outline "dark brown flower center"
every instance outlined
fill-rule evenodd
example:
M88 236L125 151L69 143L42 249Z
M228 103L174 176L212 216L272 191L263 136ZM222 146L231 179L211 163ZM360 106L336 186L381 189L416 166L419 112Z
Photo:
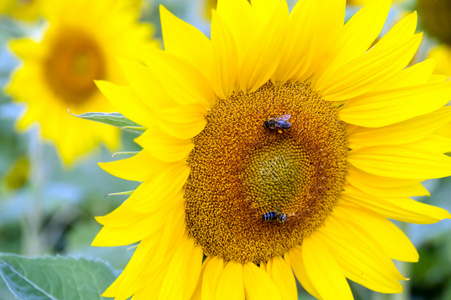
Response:
M53 45L45 64L45 74L49 85L56 95L62 98L68 104L80 104L88 100L97 90L93 80L104 78L106 71L106 67L103 54L94 39L87 33L73 29L64 30Z
M445 43L451 46L451 20L450 16L451 12L451 1L447 0L418 0L418 12L420 17L421 23L425 30L432 36L438 39L440 42Z
M235 93L227 99L218 101L208 114L206 127L194 140L194 148L188 160L191 172L185 187L186 209L186 221L189 233L208 255L216 255L224 259L242 262L260 262L284 253L293 246L297 245L323 223L337 201L345 180L347 165L346 161L348 148L344 124L339 120L336 107L325 101L305 83L286 83L278 86L268 83L254 93ZM273 129L269 129L264 122L271 118L282 121ZM283 129L284 120L276 118L290 114L291 127ZM276 216L287 216L285 220Z

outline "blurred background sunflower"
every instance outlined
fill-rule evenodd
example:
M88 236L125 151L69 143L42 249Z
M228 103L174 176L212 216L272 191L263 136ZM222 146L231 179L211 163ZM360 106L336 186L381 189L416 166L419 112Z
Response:
M13 53L19 57L22 63L14 72L6 91L15 101L25 103L25 109L17 124L18 129L24 130L36 123L43 137L55 144L64 163L69 164L102 143L106 144L110 149L117 149L119 141L119 130L98 123L92 124L83 120L75 118L68 114L68 110L76 114L92 111L112 112L112 107L98 91L93 80L108 79L119 83L125 81L116 64L116 57L135 58L137 49L147 47L154 47L158 44L150 39L153 33L151 25L137 23L139 4L126 1L105 1L47 1L42 4L42 12L47 22L38 39L24 38L11 41L10 46ZM104 14L105 8L109 8L109 14Z
M99 249L88 246L101 227L94 221L93 216L106 214L118 206L126 198L121 196L102 198L108 193L135 189L138 184L117 179L100 170L95 162L111 160L111 151L101 147L99 151L91 152L82 159L74 158L75 163L71 169L64 168L57 158L61 154L52 146L40 142L35 128L25 134L16 134L15 125L24 114L24 106L12 101L12 96L1 91L0 97L0 251L33 255L61 253L97 257L110 261L116 270L122 270L134 251L125 251L126 247ZM451 299L451 255L449 249L451 242L449 222L440 222L432 225L412 226L405 229L420 253L420 262L412 266L410 272L411 281L405 292L394 297L374 293L361 286L350 283L355 299ZM44 40L48 20L45 16L49 8L36 5L43 1L7 1L0 2L0 86L7 88L16 69L25 61L11 51L10 45L13 40L30 39L35 42ZM158 7L160 3L177 16L199 28L209 36L209 22L207 17L206 0L186 1L181 0L151 1L136 1L128 0L126 5L140 15L140 21L153 23L156 38L161 37ZM429 199L417 198L450 210L451 179L441 179L424 183L433 196ZM435 46L447 44L438 41L437 36L426 31L417 61L423 60L429 53L444 62L448 59L446 51L430 52ZM417 5L417 1L395 1L387 21L391 26L402 17L405 10L412 11ZM122 149L140 150L131 140L137 136L127 132L120 132ZM0 299L14 299L0 279ZM313 299L298 284L299 299ZM437 73L446 74L446 63L439 62L437 66ZM117 4L109 4L103 11L105 15L116 10ZM347 20L358 10L350 4L346 16ZM39 99L51 111L52 98ZM422 24L422 14L419 8L419 32L427 29ZM291 7L298 1L288 1ZM72 107L71 112L83 112ZM438 70L441 66L445 67L443 72ZM47 79L41 75L41 82ZM37 152L36 144L41 148Z
M12 18L25 21L34 21L38 20L41 16L43 3L46 1L42 0L5 0L0 3L0 16L4 17L5 16L9 16Z
M451 77L451 2L446 0L417 0L416 5L420 18L422 29L427 33L430 38L432 46L427 48L427 56L433 58L437 61L437 65L434 71L438 74L446 75L447 77Z

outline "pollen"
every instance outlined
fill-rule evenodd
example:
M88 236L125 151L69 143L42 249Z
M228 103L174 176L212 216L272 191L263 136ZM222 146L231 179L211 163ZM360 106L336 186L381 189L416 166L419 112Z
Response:
M227 261L252 262L256 263L265 262L272 257L282 255L292 247L302 244L302 240L320 226L333 209L343 188L346 176L348 147L344 125L338 118L338 108L325 100L306 83L288 83L275 85L269 82L253 93L235 92L229 98L218 100L207 115L207 124L204 130L194 138L194 147L188 159L191 171L185 187L186 211L186 222L189 233L203 249L207 255L216 255ZM264 125L268 118L290 115L291 126L273 130ZM285 222L271 222L261 218L267 212L275 212L288 216Z
M59 97L63 99L69 104L80 104L84 102L97 91L94 80L103 79L106 73L106 67L103 55L93 39L85 32L75 29L70 28L61 32L65 33L54 40L56 40L45 63L45 77L54 93Z

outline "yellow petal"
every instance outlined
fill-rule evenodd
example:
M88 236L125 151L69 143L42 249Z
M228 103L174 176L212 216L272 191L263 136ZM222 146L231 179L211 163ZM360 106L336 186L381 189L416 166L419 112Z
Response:
M244 53L243 57L240 61L237 80L239 90L254 92L264 84L271 78L277 67L280 59L283 53L281 50L284 34L288 24L288 6L286 1L273 1L274 11L266 7L262 10L270 14L262 17L262 21L263 27L256 30L247 42L249 47L248 51ZM253 7L256 5L253 3Z
M281 1L277 0L255 0L251 2L252 11L253 9L254 13L255 11L254 16L257 15L257 18L263 18L262 23L266 18L270 18L273 12L277 8Z
M372 84L372 92L369 92L369 95L385 90L397 89L401 88L408 87L425 84L429 82L433 71L436 64L432 59L428 59L418 63L414 65L404 69L388 79L377 84ZM441 80L437 82L444 81L445 80Z
M350 226L354 226L361 229L364 234L370 237L382 247L390 258L402 261L417 262L419 257L418 253L414 246L403 232L390 221L364 208L358 208L342 204L340 201L334 209L334 212L339 211L339 217L346 221Z
M441 44L431 49L427 56L433 59L438 62L439 62L436 67L433 73L446 75L447 77L451 76L451 58L450 51L451 53L450 47L446 44Z
M142 58L145 64L157 72L157 80L160 86L171 98L175 102L182 105L196 103L200 103L208 106L215 101L213 90L207 79L204 76L198 69L187 62L167 52L159 50L142 52Z
M365 146L392 145L398 145L410 143L423 139L435 132L440 128L451 121L451 107L443 107L434 112L416 117L408 120L383 127L377 128L372 128L358 127L349 134L348 138L350 145L350 147L354 149L353 144L358 147Z
M313 74L312 82L315 83L318 79L330 65L331 61L335 58L343 42L337 42L341 39L344 25L346 2L345 0L324 0L322 1L315 1L318 7L316 11L322 18L314 18L318 20L315 27L315 34L313 38L314 45L312 62L310 71L300 78L301 81L308 79Z
M387 33L383 35L379 41L373 46L373 49L382 48L391 48L395 46L408 41L415 32L417 27L417 13L413 12L405 17L400 21L395 24Z
M445 125L438 130L437 129L436 134L446 137L451 138L451 122Z
M208 256L203 263L201 269L199 277L199 279L195 288L195 290L192 296L192 300L201 300L202 298L202 287L204 274L206 267L209 263L210 262L212 257L210 256Z
M451 175L451 158L446 155L421 151L412 147L402 146L397 147L383 146L367 147L350 151L348 161L356 167L364 171L375 175L395 178L418 179L428 179L446 177Z
M423 139L406 145L407 146L423 152L428 152L438 154L447 153L451 152L451 138L443 136L436 134L427 137Z
M321 297L308 276L306 271L304 261L303 263L302 246L296 246L291 248L288 252L284 254L284 257L287 262L292 268L297 278L302 285L304 289L308 292L313 296L319 299Z
M268 272L267 265L267 263L263 261L264 262L260 262L260 268L266 272Z
M145 300L149 299L149 295L158 295L161 288L161 285L165 277L166 273L166 268L162 268L161 270L157 270L153 273L148 273L138 279L145 282L139 290L133 295L132 300Z
M224 300L230 299L237 300L245 300L243 274L243 265L239 262L229 261L222 272L218 282L216 292L216 297L213 299Z
M160 160L167 162L185 161L191 151L194 147L194 145L190 139L179 139L171 136L164 132L159 128L155 126L147 129L142 135L135 139L136 142L155 157Z
M362 182L367 185L378 188L387 189L396 189L404 187L414 186L422 181L421 179L408 179L390 178L374 175L363 171L351 165L348 168L348 173L350 177L353 177L353 180L358 180Z
M180 58L186 60L201 71L206 78L207 78L211 62L211 45L209 39L200 31L195 27L181 20L173 15L164 7L160 4L160 14L163 38L164 40L165 51L175 55Z
M246 295L246 299L250 300L269 299L282 299L278 289L275 284L271 279L269 275L259 268L253 263L248 263L243 266L243 273L244 283Z
M286 262L283 258L279 256L275 256L268 261L267 268L267 272L278 288L283 300L297 299L297 292L295 279L292 272L290 268Z
M189 175L190 169L183 161L179 163L167 163L163 165L161 169L154 168L152 169L155 173L152 179L143 182L138 187L121 206L106 216L98 218L104 225L107 222L120 222L115 218L125 218L120 221L121 226L129 223L125 220L130 212L132 214L136 213L143 215L155 212L163 208L168 205L172 205L180 199L180 193L183 193L182 189ZM135 220L131 219L132 223Z
M316 88L325 91L327 86L335 82L334 75L338 70L349 62L364 54L375 40L379 34L386 20L390 7L390 0L383 0L381 1L373 1L357 12L346 24L342 33L337 42L337 54L327 67L319 79L316 84Z
M171 201L171 203L164 206L159 210L153 213L141 214L128 210L124 212L120 207L110 214L103 217L97 217L96 220L100 223L104 225L100 232L97 235L92 243L93 246L111 246L128 245L137 242L150 236L162 230L168 220L168 215L172 212L178 215L182 211L183 204L182 197L183 193L178 195L178 201ZM116 213L118 211L121 213Z
M120 160L110 162L102 163L98 163L101 168L107 172L117 177L128 180L137 181L142 181L150 179L155 173L155 170L162 169L166 163L158 160L150 155L144 149L132 157ZM143 166L152 166L152 168L143 168Z
M324 85L319 87L320 81L316 87L321 90L324 98L329 101L341 101L359 96L371 90L376 85L387 80L400 71L410 62L418 47L421 41L421 34L414 36L410 41L392 48L386 49L374 48L363 55L353 60L339 68L335 72L331 74Z
M437 222L444 219L451 218L451 214L442 208L437 207L419 202L406 197L404 198L388 198L374 197L362 194L360 191L356 190L351 187L347 187L341 196L341 201L345 203L359 207L364 207L381 215L389 219L418 224L429 224Z
M186 275L183 294L185 299L191 299L198 283L201 279L202 273L201 275L202 270L202 266L203 252L202 247L193 245L194 241L191 238L191 242L193 248L192 252L189 258L187 267L188 273Z
M397 279L404 279L395 266L393 262L380 245L369 237L365 231L360 228L359 224L348 224L345 219L340 219L341 214L341 210L334 211L327 219L324 226L317 232L321 239L330 249L333 249L332 255L341 267L343 273L346 277L375 291L385 293L398 293L402 291L402 286Z
M315 31L317 19L313 17L320 13L317 11L318 7L315 1L299 1L290 13L289 22L286 30L291 33L284 36L283 48L281 58L273 77L270 79L274 82L285 82L295 77L294 81L298 79L307 71L311 62L314 53L313 49L314 45L314 40L313 35Z
M348 183L357 189L367 194L378 197L396 197L427 196L431 196L425 187L419 182L413 184L404 186L402 185L394 187L383 187L375 186L371 181L367 180L369 178L364 178L360 176L363 172L354 167L348 169L348 174L347 179ZM371 178L375 178L372 175ZM386 180L389 181L388 177Z
M229 29L236 42L238 49L238 53L244 53L248 46L248 38L249 30L241 30L244 28L250 29L252 25L253 26L257 26L251 22L251 6L249 2L238 0L217 0L217 14L221 16L221 20L224 21L226 25ZM240 15L240 18L235 17Z
M148 238L140 242L127 265L120 275L102 295L104 297L115 297L118 299L127 299L138 290L143 283L139 278L144 271L150 261L152 250L157 245L158 240L154 238Z
M302 250L304 264L308 275L313 285L320 295L322 299L327 300L344 299L353 299L352 293L341 268L334 257L327 244L316 234L312 234L303 241Z
M167 219L166 223L164 224L164 228L152 261L151 263L156 265L158 268L158 265L165 266L166 261L171 257L177 246L186 234L184 203L181 203L181 205L174 207L174 209L166 215Z
M153 111L146 105L140 101L138 97L133 91L130 87L116 85L110 82L104 81L95 81L96 85L100 90L108 99L124 116L133 121L137 123L146 127L152 126L152 119Z
M212 86L217 96L222 99L225 99L231 95L232 91L234 91L236 86L236 80L238 72L238 56L236 47L236 43L229 29L219 13L213 10L212 13L211 38L213 56L213 60L211 78Z
M184 287L187 277L194 276L196 281L199 274L201 263L201 261L198 261L199 267L193 270L188 270L189 263L194 247L193 241L191 240L185 235L181 242L178 246L174 254L171 258L166 275L163 281L158 298L161 299L189 299L191 295L187 298L184 294Z
M346 102L339 112L340 118L344 121L356 125L367 127L381 127L399 122L435 111L446 104L451 98L451 82L436 82L415 86L384 91L370 96L364 96Z
M178 104L176 100L172 98L168 91L165 90L164 86L160 83L160 79L158 71L152 67L148 67L135 61L126 60L122 59L118 59L118 62L133 91L143 103L151 109L153 113L151 115L147 115L148 122L152 122L153 115L161 109L167 108ZM124 102L122 98L123 105L128 105L128 101Z
M219 280L224 269L224 264L222 258L215 256L210 261L205 268L204 275L202 281L202 299L205 300L214 299L216 294L216 290L218 285Z
M15 125L15 129L20 132L22 132L25 130L34 123L37 123L37 116L41 115L42 110L43 112L43 107L41 108L31 110L27 107L23 107L23 108L22 112Z
M371 195L378 197L401 197L424 196L430 196L430 194L426 188L420 183L415 184L415 185L397 188L388 189L382 188L377 188L367 185L364 183L355 179L355 178L348 177L348 181L351 185L365 193Z
M184 164L168 164L165 169L159 170L155 169L158 173L149 181L142 183L140 187L134 191L127 201L124 202L121 207L135 211L142 214L152 213L164 208L165 206L174 204L179 198L179 194L183 192L183 188L189 175L190 170L189 167Z
M399 88L427 83L430 76L431 76L435 63L431 60L418 63L413 66L406 68L383 81L378 83L372 82L373 90L378 91ZM382 52L388 49L398 48L399 46L409 42L416 30L417 18L416 11L406 17L396 24L383 36L381 38L371 50L377 52Z
M234 76L232 84L235 84L235 77L238 81L237 88L242 91L255 90L270 79L275 69L282 54L280 50L283 37L280 33L285 31L286 26L288 19L288 8L285 1L254 1L251 6L246 1L219 1L217 10L218 20L220 19L222 24L226 24L229 32L234 43L227 42L231 46L225 45L221 47L227 50L223 52L233 53L236 48L237 67L235 71L235 61L229 66L240 76ZM212 42L214 43L215 37L213 19L212 24ZM216 48L220 51L220 46ZM224 48L225 47L231 47L231 49ZM218 97L223 97L219 93Z
M184 139L188 139L192 138L198 134L204 129L206 122L207 108L203 104L197 103L192 104L172 106L172 107L160 110L156 116L157 122L160 126L161 130L177 138Z
M137 281L139 281L141 285L133 297L133 299L148 299L149 295L157 295L160 293L162 284L165 278L172 258L182 242L182 238L186 235L183 215L172 212L167 215L168 221L165 225L162 233L158 234L155 238L158 242L156 246L152 247L147 256L148 262L144 267L143 271L138 274ZM181 217L178 219L174 219L174 217Z
M42 47L36 42L28 38L24 38L22 39L18 39L10 41L9 44L10 49L14 52L14 54L23 59L39 59L44 55L45 51L43 47Z

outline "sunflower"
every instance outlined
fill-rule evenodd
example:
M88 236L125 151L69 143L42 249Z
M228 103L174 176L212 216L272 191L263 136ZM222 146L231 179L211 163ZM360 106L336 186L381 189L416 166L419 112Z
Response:
M435 68L434 73L444 75L448 77L451 77L451 48L450 46L445 44L441 44L432 48L428 54L429 59L430 58L434 58L437 63Z
M211 20L211 13L212 9L216 9L217 4L217 0L203 0L201 7L202 7L206 10L203 13L206 19Z
M416 0L419 14L421 17L421 25L430 36L435 37L439 41L446 44L451 45L451 21L450 17L451 11L451 2L446 0Z
M355 5L364 5L370 2L370 0L348 0L346 1L348 4ZM392 0L392 3L397 3L404 2L407 0Z
M429 195L421 181L451 175L450 140L437 132L451 121L451 107L443 107L451 98L451 83L431 74L435 63L428 60L407 68L423 36L415 33L416 14L412 13L397 24L369 50L384 24L392 1L374 1L364 7L344 25L345 1L299 1L290 14L286 1L272 0L222 0L212 14L211 40L161 7L160 11L165 50L142 53L143 64L123 59L120 64L130 84L122 86L103 81L97 83L100 89L124 115L147 129L135 141L144 148L136 155L123 160L100 164L105 170L118 177L142 182L124 203L111 213L96 219L104 226L93 241L94 246L115 246L139 243L128 265L102 296L126 299L134 294L133 299L297 299L295 276L309 293L320 299L353 299L347 278L380 293L399 293L402 289L399 280L406 280L396 268L393 260L416 262L418 254L408 238L388 219L414 223L433 223L451 216L443 209L411 200L410 196Z
M44 0L2 0L0 4L0 16L4 15L8 15L17 19L28 21L36 21L41 14L41 10Z
M11 41L10 48L24 62L15 72L7 89L16 101L25 103L27 107L16 127L24 130L36 121L40 125L43 137L54 142L64 162L71 163L79 156L89 151L102 142L111 148L117 147L119 140L119 130L99 123L93 123L71 116L67 109L76 114L92 111L113 111L112 105L98 90L94 83L94 79L103 79L123 84L125 79L117 64L116 57L138 59L137 48L154 46L150 39L152 29L150 25L137 23L138 9L131 4L130 0L118 1L103 0L97 1L81 0L83 1L50 1L46 3L45 12L49 23L41 41L35 41L27 38Z
M436 63L435 73L445 75L451 78L451 23L450 19L451 9L451 2L442 0L432 0L426 1L422 0L418 0L417 3L419 14L421 18L421 24L429 35L435 38L441 44L433 47L428 53L428 57L436 59Z

